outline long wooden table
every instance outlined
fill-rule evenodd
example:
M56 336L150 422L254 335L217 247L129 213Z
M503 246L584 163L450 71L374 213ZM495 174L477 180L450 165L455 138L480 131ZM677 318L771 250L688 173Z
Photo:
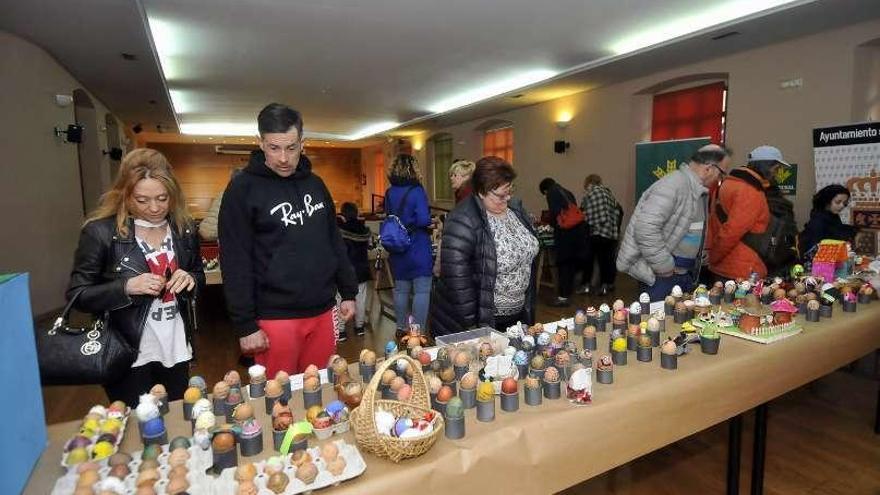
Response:
M859 312L849 315L836 306L834 318L817 323L804 323L804 333L772 345L762 345L724 335L718 356L703 355L696 347L689 355L678 358L678 371L661 370L657 348L651 363L639 363L631 351L628 365L615 367L613 385L593 384L593 405L573 406L564 399L554 401L544 400L543 406L529 407L521 399L520 412L506 413L496 407L496 421L489 423L476 422L474 409L466 413L467 436L457 442L441 438L426 455L397 464L364 453L368 466L365 474L328 491L341 494L434 493L548 493L569 487L749 410L820 377L880 347L880 302L859 306ZM62 471L59 464L63 442L78 428L78 421L49 426L50 443L32 475L25 493L47 494ZM180 403L176 403L167 417L169 436L189 434L191 426L182 419ZM141 450L133 421L122 444L125 451ZM303 418L301 396L295 392L294 416ZM257 459L272 455L270 434L264 434L266 449ZM599 334L599 350L607 349L607 334ZM333 398L333 392L325 387L325 399ZM352 432L343 437L354 443ZM679 331L669 320L669 330ZM262 402L254 405L262 413Z

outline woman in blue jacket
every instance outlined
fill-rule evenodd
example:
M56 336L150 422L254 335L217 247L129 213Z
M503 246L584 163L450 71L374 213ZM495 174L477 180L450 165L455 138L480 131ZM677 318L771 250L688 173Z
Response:
M432 276L432 259L429 229L431 221L427 194L421 184L417 161L412 155L400 154L394 160L389 175L391 186L385 193L385 213L397 215L410 234L412 243L404 253L391 253L389 259L392 272L395 281L394 294L394 302L398 333L405 330L408 316L412 315L416 323L425 329L430 299ZM410 306L410 295L413 301Z

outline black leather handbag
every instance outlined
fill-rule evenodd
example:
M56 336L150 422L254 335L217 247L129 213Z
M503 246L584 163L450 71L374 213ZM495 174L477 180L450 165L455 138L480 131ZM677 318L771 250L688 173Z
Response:
M60 315L49 330L37 330L36 335L36 345L41 381L43 385L77 385L104 384L112 381L129 371L137 355L137 351L117 333L108 327L109 311L96 320L91 328L71 328L68 323L70 311L74 303L84 290L80 290L69 301Z

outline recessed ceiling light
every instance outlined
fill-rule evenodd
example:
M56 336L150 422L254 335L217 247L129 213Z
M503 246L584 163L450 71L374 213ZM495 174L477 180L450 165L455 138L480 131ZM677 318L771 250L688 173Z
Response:
M660 44L675 39L706 29L763 12L792 3L807 3L803 0L729 0L721 4L666 21L660 20L651 20L651 28L640 28L637 33L626 37L612 44L609 49L616 55L622 55Z
M536 69L522 72L506 79L497 80L491 83L459 93L429 106L428 110L434 113L443 113L504 94L551 78L556 75L557 71L546 69Z
M392 121L386 121L369 125L350 135L344 136L343 140L353 141L357 140L387 131L399 126L400 123Z
M153 17L148 16L147 19L150 32L154 47L160 62L161 69L166 81L172 81L180 77L184 63L180 58L184 53L185 37L183 34L183 29L167 21Z
M241 136L253 136L257 134L257 128L255 123L222 123L214 122L212 123L180 123L180 130L181 134L198 135Z

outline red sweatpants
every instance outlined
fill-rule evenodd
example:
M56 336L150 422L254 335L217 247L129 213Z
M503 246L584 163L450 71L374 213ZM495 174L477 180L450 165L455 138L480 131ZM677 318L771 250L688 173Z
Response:
M273 378L280 369L292 374L303 372L308 365L315 364L319 369L326 367L330 356L336 352L336 330L337 310L335 306L324 313L314 317L282 320L258 320L258 326L266 333L269 343L269 349L254 356L256 362L267 368L267 377Z

